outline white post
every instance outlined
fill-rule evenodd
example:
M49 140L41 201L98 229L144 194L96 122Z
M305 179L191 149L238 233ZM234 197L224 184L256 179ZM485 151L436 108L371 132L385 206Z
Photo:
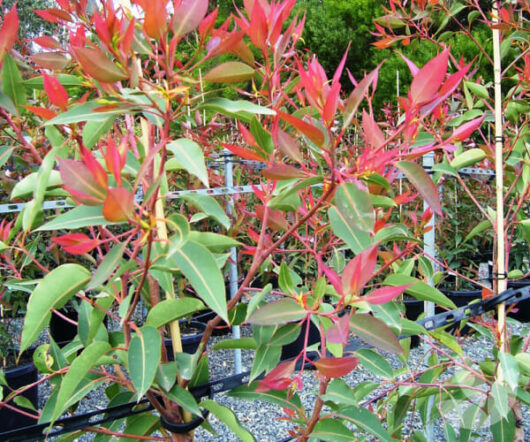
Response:
M230 250L230 266L229 279L230 297L233 298L238 290L237 252L236 248L232 247ZM228 155L231 153L225 149L224 151L225 155L224 159L225 163L225 181L226 187L230 189L234 186L233 179L233 164ZM234 365L235 373L238 374L242 373L242 364L241 349L234 349ZM228 198L227 209L228 216L231 214L234 201L233 196L230 194ZM240 339L240 326L233 326L232 329L233 339Z

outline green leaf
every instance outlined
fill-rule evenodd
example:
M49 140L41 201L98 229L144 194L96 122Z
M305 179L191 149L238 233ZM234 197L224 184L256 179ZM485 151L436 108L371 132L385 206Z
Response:
M10 198L15 199L24 197L35 192L38 187L39 183L39 172L33 172L25 177L20 181L15 184L11 193ZM46 183L46 187L53 187L60 186L62 182L59 171L53 170L49 172L48 179ZM47 190L45 188L41 190Z
M343 405L348 405L357 406L358 404L356 399L351 389L345 381L339 378L334 378L328 386L326 393L321 398L325 401L330 401L336 404Z
M0 107L5 109L8 112L13 115L17 115L17 110L13 102L10 97L1 91L0 92Z
M507 417L510 410L508 403L508 393L504 385L497 379L493 384L491 388L491 392L494 400L494 406L495 408L503 419Z
M377 437L378 441L386 441L391 442L394 440L383 427L376 416L374 414L362 407L352 407L354 406L340 410L339 414L350 422L354 424L359 428Z
M228 393L228 396L248 400L262 400L281 406L281 407L296 411L300 411L302 405L299 397L297 394L291 395L291 393L287 391L277 391L273 390L263 393L258 393L254 391L258 384L257 380L248 385L242 385L234 389Z
M477 97L480 98L487 99L489 98L489 94L487 89L485 86L469 81L465 81L464 83L467 88Z
M341 214L350 226L358 230L365 232L369 232L373 231L375 220L375 216L371 200L368 193L360 189L354 183L345 183L337 189L335 197L335 205L337 212Z
M436 215L442 216L442 212L438 190L430 177L424 169L419 165L415 163L404 161L398 161L396 165L403 173L423 198Z
M117 267L121 260L125 249L127 244L126 241L122 243L114 246L107 254L103 260L98 267L96 271L92 277L87 287L87 290L91 290L96 288L103 284Z
M175 362L171 360L171 362L160 364L157 369L156 380L159 386L163 388L166 391L170 391L177 379L177 367Z
M498 355L499 361L500 361L504 377L507 383L510 387L513 393L515 392L518 386L519 382L519 370L516 358L512 354L501 351Z
M195 194L190 195L182 195L178 197L187 201L195 207L203 212L217 221L226 229L230 229L230 220L221 206L213 197L205 195Z
M178 214L173 214L168 220L168 224L170 224L173 231L174 232L169 239L170 240L168 253L166 259L172 256L178 249L182 247L187 240L189 235L190 229L187 219L183 216Z
M56 76L60 84L66 88L71 87L79 87L83 85L83 81L82 78L73 75L67 74L63 74L59 73ZM23 82L25 86L31 89L44 90L44 81L43 76L37 76L26 80Z
M219 342L212 347L212 350L219 350L236 349L255 350L257 347L255 340L252 338L240 338L238 339L226 339Z
M191 231L189 234L189 240L200 244L208 248L211 252L216 253L224 252L226 250L240 245L242 243L233 238L228 236L211 232L207 232Z
M18 68L15 62L9 54L6 54L4 58L2 69L2 85L1 83L2 92L6 94L10 98L16 109L19 113L21 106L26 105L26 91L23 85L21 76Z
M350 430L343 424L340 421L332 419L325 419L317 422L310 437L311 442L319 441L336 442L354 442L356 439Z
M389 362L383 357L376 352L370 349L360 349L355 352L354 355L359 358L359 361L363 367L367 370L371 372L375 375L388 379L392 379L394 376L394 372Z
M13 400L14 403L20 407L26 408L35 411L37 411L35 407L31 401L27 398L21 395L17 395ZM2 400L1 398L0 396L0 400Z
M199 107L218 112L227 116L236 118L249 123L255 114L268 115L274 115L277 113L273 110L247 101L241 100L234 101L224 98L215 98L215 99L207 101Z
M84 127L82 132L82 136L83 142L86 148L90 149L95 146L97 142L101 140L106 133L112 128L113 123L116 118L116 115L112 115L101 122L99 121L90 121L86 123Z
M54 125L78 123L87 121L90 122L94 122L105 123L110 117L119 115L125 113L126 111L122 108L115 109L113 110L101 112L94 110L102 106L99 102L90 101L71 108L65 112L46 122L45 125Z
M405 293L410 295L419 300L430 301L442 306L446 307L452 310L457 308L455 304L441 292L416 278L407 275L397 274L390 274L384 281L384 285L397 286L412 284L410 287L405 290Z
M108 352L111 348L108 343L99 341L93 343L84 349L81 354L74 359L67 373L64 377L61 383L52 417L52 422L56 420L66 409L68 401L76 391L83 380L90 370L104 354Z
M491 417L491 422L490 429L493 436L493 442L500 442L513 441L515 434L515 419L513 414L514 413L510 411L507 418L501 418L494 412Z
M151 386L155 377L161 357L161 336L156 328L149 326L143 326L137 332L131 340L128 353L128 359L129 373L136 392L138 401Z
M254 325L281 325L299 321L304 318L307 314L306 310L298 303L292 299L288 298L285 298L280 300L269 303L263 306L256 311L248 318L247 322Z
M208 82L217 83L231 83L249 80L254 76L255 72L253 68L244 63L236 61L227 61L216 66L203 76L203 80Z
M208 410L212 413L222 422L229 428L233 431L236 436L244 442L251 441L255 441L255 439L249 431L242 427L239 421L235 415L230 409L211 400L205 400L201 402L201 406Z
M491 224L489 220L484 220L474 227L466 236L463 241L464 243L466 242L475 236L490 228L491 228Z
M357 336L367 343L377 348L390 353L404 353L404 349L400 346L399 341L396 336L388 326L383 322L374 317L367 314L355 314L350 317L350 330Z
M208 174L206 168L204 155L199 145L191 140L183 138L173 141L167 144L167 149L173 154L173 158L177 161L178 168L184 169L189 173L197 177L207 187L209 187Z
M187 390L176 384L171 390L166 392L165 395L170 399L180 405L184 410L189 412L197 416L201 416L201 412L193 395Z
M481 149L477 148L467 150L460 154L455 156L453 160L451 161L450 166L455 170L459 170L463 168L468 167L474 164L483 160L486 156L485 152Z
M348 247L357 255L371 246L372 242L369 233L357 229L353 227L343 213L339 211L334 207L330 207L328 214L333 232L341 239L345 242Z
M274 144L271 133L264 128L256 117L251 119L250 128L250 132L254 137L259 147L269 154L272 154L274 150Z
M143 436L148 435L155 431L160 424L160 417L149 413L144 413L136 415L127 417L127 422L123 433L129 435L134 435ZM118 442L131 442L131 436L127 437L121 437Z
M280 359L281 355L281 347L266 345L262 345L257 348L254 359L250 375L250 380L254 380L258 376L265 371L268 372L277 365Z
M146 324L155 328L159 328L168 323L186 316L197 311L205 308L204 304L199 299L193 298L180 298L178 299L168 299L160 302L150 309L146 320Z
M206 304L210 308L218 314L223 319L228 322L228 318L224 280L222 275L211 253L203 246L194 242L188 241L185 245L175 252L171 259L189 281L199 296Z
M59 215L54 219L36 229L36 231L47 231L67 229L68 230L92 226L102 226L114 224L119 224L107 221L102 214L102 206L87 206L81 205L63 214Z
M43 328L48 324L50 317L50 310L53 308L62 308L70 298L85 287L91 276L89 270L77 264L63 264L50 272L41 280L33 292L29 300L25 317L20 347L21 353L29 347L38 337Z

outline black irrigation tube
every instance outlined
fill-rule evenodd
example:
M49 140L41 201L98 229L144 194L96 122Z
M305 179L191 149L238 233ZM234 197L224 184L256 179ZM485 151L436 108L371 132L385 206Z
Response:
M145 399L139 402L132 402L57 420L50 432L43 433L50 423L38 424L6 432L0 434L0 441L23 441L28 442L40 440L45 436L51 437L74 431L88 428L119 419L152 410L153 406ZM497 296L489 299L476 302L460 308L415 321L428 330L440 328L484 313L493 309L498 305L502 303L509 305L530 299L530 284L523 287L509 289ZM248 382L250 371L213 381L197 387L196 389L210 388L213 393L225 392L233 389ZM106 415L100 419L90 421L93 417L102 414ZM305 368L311 368L311 363L306 363ZM288 438L280 442L286 442L292 439ZM138 410L138 406L146 406ZM408 336L399 336L403 339ZM354 344L358 347L358 343Z

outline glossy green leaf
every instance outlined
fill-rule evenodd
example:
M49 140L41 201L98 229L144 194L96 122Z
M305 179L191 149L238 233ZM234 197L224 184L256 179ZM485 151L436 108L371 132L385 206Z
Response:
M12 57L8 54L6 54L3 62L1 75L2 81L1 87L3 92L9 97L19 113L21 106L26 105L26 91L23 85L21 76L18 68Z
M367 370L371 372L375 375L387 379L393 379L394 373L392 367L388 361L383 357L379 354L373 350L369 349L359 349L353 354L360 359L359 361L363 367Z
M490 228L491 228L491 222L487 220L484 220L474 227L466 236L462 242L466 242L477 235Z
M177 367L175 362L171 360L171 362L160 364L157 369L156 378L158 385L166 391L170 391L177 379Z
M25 396L19 395L14 398L13 401L17 406L25 408L30 410L37 411L35 407L31 401L27 398ZM2 400L1 398L0 396L0 400Z
M101 140L106 133L112 128L113 123L116 118L116 115L111 115L101 122L99 121L90 121L86 123L84 127L82 132L82 136L83 142L86 148L90 149L95 146L97 142Z
M29 195L35 192L38 187L40 179L39 178L39 172L33 172L25 177L20 181L15 184L11 193L10 198L15 199L21 198ZM53 187L60 186L62 182L59 171L53 170L48 170L48 178L46 184L47 187ZM42 189L46 191L46 188Z
M329 217L332 229L335 234L346 243L347 246L357 255L371 246L372 242L369 233L354 228L344 214L336 209L335 207L331 207L328 212Z
M459 170L463 168L468 167L474 164L483 160L486 156L485 152L481 149L477 148L472 148L474 149L469 149L464 152L460 154L455 156L453 160L451 161L450 166L455 170Z
M350 422L354 424L359 428L364 430L370 434L374 435L379 441L393 442L392 438L384 428L374 414L362 407L355 407L351 406L340 410L339 414L344 417Z
M81 205L63 214L59 215L54 219L36 229L38 231L47 231L67 229L75 229L92 226L103 226L118 223L111 223L104 218L102 214L102 206L87 206Z
M421 166L415 163L404 161L399 161L395 164L403 173L427 203L434 213L442 217L442 212L439 193L437 188L428 174Z
M356 439L350 430L343 424L340 421L332 419L325 419L317 422L311 435L310 440L312 441L341 442L354 442Z
M131 340L128 353L128 359L129 373L136 392L136 398L139 400L151 386L154 380L161 357L161 336L156 328L149 326L143 326L137 332Z
M223 319L228 322L228 317L224 281L223 277L211 253L203 246L193 242L189 241L182 247L176 251L171 260L180 270L189 281L199 296L205 303L210 308L214 311Z
M299 321L304 318L307 314L306 310L298 303L292 299L288 298L285 298L280 300L269 303L263 306L256 311L248 318L247 322L254 325L281 325Z
M53 422L65 411L68 401L76 391L86 375L90 372L89 371L104 354L108 352L111 348L108 343L99 341L93 343L84 349L73 361L67 373L62 380L56 403L52 417Z
M271 133L264 128L258 119L255 116L250 123L250 131L254 137L256 142L260 148L269 154L272 154L274 150L274 144L273 139Z
M131 435L145 436L154 432L160 425L160 417L156 415L149 413L144 413L128 417L126 423L125 428L123 431L124 434ZM131 436L127 437L121 437L118 442L131 442Z
M258 384L257 381L250 384L240 385L227 394L228 396L247 400L261 400L269 402L291 410L299 411L302 406L299 396L296 394L292 395L286 391L277 391L273 390L263 393L258 393L254 391Z
M95 122L104 123L108 118L125 113L124 109L120 108L108 111L99 112L99 111L94 110L102 106L101 104L93 101L90 101L71 108L65 112L52 119L47 121L44 125L52 125L69 124L83 122Z
M185 169L189 173L197 177L207 187L209 187L208 174L206 168L204 155L199 145L192 140L181 138L167 144L167 150L173 154L173 158L177 161L179 168Z
M236 61L227 61L216 66L203 76L203 80L208 82L217 83L231 83L249 80L254 76L255 72L253 68L244 63Z
M108 278L116 268L121 261L124 251L127 245L125 242L114 246L107 254L103 260L99 265L96 271L92 277L87 287L87 290L91 290L96 288L102 284L105 283Z
M249 431L242 427L239 421L235 415L230 409L225 406L221 405L216 402L212 400L205 400L200 403L202 407L208 410L212 413L232 431L238 438L244 442L251 441L255 441L255 439Z
M257 348L254 359L250 375L250 380L253 380L264 372L268 372L275 367L278 363L280 359L281 355L281 347L266 345L262 345Z
M507 417L510 410L508 403L508 393L504 384L497 380L491 385L491 393L493 397L494 401L494 406L495 408L503 419Z
M369 194L365 191L360 189L353 183L345 183L338 188L335 195L335 208L352 228L365 232L369 232L373 231L375 220L375 215Z
M231 237L211 232L207 232L191 231L189 234L189 240L200 244L206 247L211 251L215 253L223 252L230 248L239 246L241 243L235 239Z
M205 308L203 303L199 299L193 298L181 298L177 299L168 299L160 302L150 309L146 321L146 325L158 328L172 321L182 318Z
M43 328L48 324L50 317L52 308L62 308L70 298L85 287L91 276L90 271L78 264L63 264L50 272L41 280L33 292L29 300L25 317L21 340L20 349L21 353L28 348L38 337Z
M273 110L247 101L241 100L234 101L224 98L216 98L207 101L200 106L200 108L208 109L225 115L230 117L234 117L246 122L250 122L255 114L266 115L274 115L277 113Z
M352 390L346 382L339 378L337 378L332 380L328 386L326 393L322 396L321 396L324 401L330 401L336 404L341 405L348 405L357 406L357 401L354 395Z
M490 429L493 436L493 442L500 442L513 441L515 434L515 420L513 412L509 411L507 418L500 418L495 411L491 416L491 422Z
M446 307L450 309L457 309L454 303L436 288L432 287L416 278L407 275L399 274L390 274L384 281L384 285L399 286L413 284L405 290L405 293L410 295L419 300L435 302L438 305Z
M189 412L197 416L202 415L195 399L191 393L177 384L175 384L170 391L166 391L165 394L168 398L180 405L184 410Z
M67 74L57 73L56 77L60 84L66 88L71 87L78 87L82 86L83 82L82 78L73 75ZM24 85L32 89L43 90L44 86L43 76L36 76L24 81Z
M0 107L4 109L8 112L13 115L17 115L17 110L13 102L9 96L4 93L4 92L0 91Z
M392 331L385 323L374 317L367 314L355 314L350 316L350 330L357 336L367 343L377 348L390 353L403 353L404 351L400 344L396 336Z
M168 221L171 226L173 233L169 239L169 248L167 256L168 258L172 256L176 251L184 245L187 240L189 235L190 229L188 222L184 216L177 214L173 214Z
M257 347L255 340L252 338L240 338L238 339L226 339L219 342L212 347L212 350L219 350L236 349L255 350Z
M195 207L203 212L217 221L226 229L230 229L230 220L226 214L222 207L213 197L205 195L195 194L183 195L179 197L187 201Z

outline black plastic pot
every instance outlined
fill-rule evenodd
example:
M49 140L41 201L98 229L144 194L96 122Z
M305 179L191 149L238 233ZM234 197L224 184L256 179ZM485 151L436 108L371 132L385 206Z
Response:
M517 311L509 311L508 316L521 322L530 322L530 299L527 299L511 307L517 309ZM525 287L530 285L530 280L524 280L520 281L514 281L508 282L508 288L518 288Z
M290 343L283 346L281 354L281 360L288 360L296 357L302 352L304 348L305 338L307 327L307 322L303 322L300 333L296 340ZM320 333L318 328L310 321L310 325L308 339L308 346L312 345L320 341ZM308 354L309 359L313 359L313 356L317 357L316 352L313 354Z
M51 336L55 342L62 346L72 341L77 334L77 326L52 313L49 325L49 331ZM66 317L75 321L78 321L78 312L72 308L64 308L59 310L60 313Z
M5 371L5 375L6 381L10 388L15 390L38 381L38 371L32 363L28 363L12 369ZM0 432L5 432L36 424L37 420L19 413L3 406L0 410ZM38 405L38 386L36 385L23 393L22 396L26 397L37 409ZM3 388L3 394L4 398L9 394L10 390L5 387L0 387ZM34 411L25 408L21 408L29 413L34 414ZM10 401L9 404L19 408L19 406Z
M206 330L206 325L200 322L194 321L190 321L189 325L194 328L201 331L199 333L187 335L182 335L181 340L183 352L191 354L195 353L204 334L205 328ZM175 360L174 359L172 344L171 339L167 338L164 342L169 361ZM181 322L181 328L188 324L187 322Z
M405 299L402 301L405 308L405 317L409 320L416 321L420 315L424 312L424 301L413 299ZM420 340L418 336L413 335L411 338L411 343L410 348L415 348L419 346Z
M205 328L206 328L208 322L216 317L217 314L211 310L203 311L196 314L192 315L192 320L195 322L199 322L203 323ZM222 320L217 327L213 329L212 334L214 336L220 336L230 334L231 330L230 326L224 321Z

